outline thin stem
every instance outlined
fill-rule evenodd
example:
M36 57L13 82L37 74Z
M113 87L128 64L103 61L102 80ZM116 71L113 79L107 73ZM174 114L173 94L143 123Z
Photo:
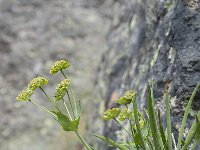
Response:
M81 107L81 103L79 98L78 101L79 112L76 113L79 114L80 114L82 109ZM77 111L78 111L78 110L77 109Z
M128 118L130 126L132 135L133 140L134 138L134 133L133 128L131 122L130 118L129 120Z
M44 90L42 87L39 87L42 92L44 93L47 98L53 105L56 109L60 112L59 108L55 105L54 101L52 100L51 99L48 95Z
M43 110L52 115L56 118L57 116L56 115L45 108L39 105L33 101L29 99L30 102L39 108Z
M128 118L131 130L132 137L134 140L134 133L133 128L131 122L130 118L129 120ZM128 105L125 105L127 109L128 109Z
M174 150L177 150L176 143L173 133L172 133L171 137L172 135L172 140L174 144Z
M67 95L72 109L73 117L76 118L73 107L70 97L68 90L67 91ZM67 79L67 77L63 71L62 69L60 70L65 79Z
M78 117L78 113L77 108L75 96L73 90L71 86L70 88L72 95L75 107L76 117Z
M92 150L85 140L83 138L78 132L75 132L83 145L88 149L86 150Z
M66 75L65 74L62 69L60 70L65 79L67 79Z
M117 119L113 118L116 123L121 127L123 128L121 129L123 129L130 135L131 135L120 123Z
M70 97L69 92L67 90L67 95L70 103L73 115L74 118L76 118L75 115L72 103Z
M65 107L70 118L72 121L72 118L69 112L69 109L68 109L66 104L64 100L65 99L62 99Z

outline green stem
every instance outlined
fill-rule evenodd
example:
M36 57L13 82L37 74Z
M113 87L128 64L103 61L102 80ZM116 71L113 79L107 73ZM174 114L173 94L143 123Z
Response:
M130 126L132 135L132 139L134 140L134 133L133 128L131 122L130 118L129 120L128 118Z
M64 100L65 99L62 99L65 107L70 118L72 121L72 118L69 112L69 109L68 109L66 104Z
M76 117L78 117L77 107L74 93L72 87L70 85L70 88L74 102L76 114Z
M138 134L139 139L141 144L140 145L143 150L147 150L146 149L144 141L141 130L140 125L138 113L138 111L136 99L137 98L136 95L137 94L135 94L132 99L133 105L134 118L136 126L136 130Z
M134 134L133 127L131 123L131 121L132 120L128 119L130 125L132 137L134 140ZM128 109L128 105L125 105L127 109Z
M52 115L56 118L57 116L53 113L43 107L39 105L33 101L29 99L29 103L30 102L39 108L43 110Z
M121 127L122 127L122 129L126 131L129 135L131 135L120 123L117 119L113 118L116 123Z
M92 150L85 140L83 138L78 132L75 132L83 145L88 149L86 150Z
M128 118L129 122L131 131L132 137L133 141L134 139L134 133L133 128L131 122L130 118L129 120ZM128 109L128 105L125 105L127 109Z
M76 118L73 107L70 97L68 90L67 91L67 95L72 109L73 117ZM62 69L60 70L65 79L67 79L67 77L63 71Z
M51 99L48 95L44 90L42 87L39 87L42 92L44 93L47 98L53 105L56 109L60 112L59 108L55 105L54 101L52 100Z
M73 107L70 96L68 91L67 90L67 94L71 107L74 119L76 119Z
M65 74L62 69L60 70L65 79L67 79L66 75Z

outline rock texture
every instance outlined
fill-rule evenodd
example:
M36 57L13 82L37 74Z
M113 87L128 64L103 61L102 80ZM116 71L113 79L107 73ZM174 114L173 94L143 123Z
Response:
M146 105L146 96L148 88L148 81L153 78L155 83L155 95L157 107L164 109L162 104L164 100L162 96L164 89L169 89L172 98L171 101L173 117L173 126L175 131L180 126L180 122L183 111L183 107L194 88L200 81L200 47L199 39L200 37L200 18L199 14L200 10L200 5L198 1L194 0L181 0L177 1L169 0L152 0L148 1L143 0L139 1L135 0L118 0L113 3L113 12L112 25L108 35L108 51L105 52L102 60L102 64L99 69L98 86L97 90L99 94L100 99L104 99L105 103L101 104L100 110L103 110L114 105L114 101L113 100L122 95L123 92L127 89L134 89L139 93L138 106L143 107ZM112 138L115 140L120 140L128 138L122 134L117 126L112 122L96 122L96 124L102 124L103 128L95 129L100 133ZM198 110L200 105L199 100L199 94L197 94L193 106L194 110ZM103 146L99 149L106 149Z

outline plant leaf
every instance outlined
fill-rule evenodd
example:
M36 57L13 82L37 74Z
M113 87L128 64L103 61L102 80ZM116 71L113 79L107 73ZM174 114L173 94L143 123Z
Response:
M57 117L56 119L58 123L62 126L63 130L68 131L73 131L77 132L79 123L80 117L74 120L71 120L65 115L60 112L52 111Z
M151 140L150 137L147 137L147 142L149 146L149 148L150 150L154 150L154 148Z
M171 127L171 120L170 105L170 99L169 94L166 90L165 96L166 98L165 105L166 103L166 112L167 126L167 141L169 150L172 150L172 137L171 132L172 134Z
M191 149L194 150L195 150L197 145L199 146L200 138L200 123L198 120L198 128L194 137L194 144L193 144Z
M158 132L156 117L155 113L154 104L153 86L154 85L151 85L149 90L148 99L148 107L149 121L151 132L153 139L155 150L160 150L161 148L162 143L160 134Z
M196 115L196 118L191 127L185 141L185 144L184 144L182 149L185 150L186 150L188 146L192 141L198 129L199 125L198 115L199 116L200 116L200 112L199 112L197 117Z
M134 142L127 142L126 145L128 148L128 149L132 150L136 150L140 148L137 148L137 147Z
M117 148L121 150L128 150L128 148L122 144L121 144L118 142L116 142L112 140L101 135L95 134L94 135L94 136L112 145L112 146Z
M179 133L178 139L177 150L180 150L182 138L183 136L184 130L186 123L189 112L194 98L198 90L199 90L200 84L199 84L195 87L194 91L193 91L191 96L185 109L185 111L181 125L181 127Z
M163 144L164 144L164 148L167 150L168 150L167 143L164 131L161 118L160 111L158 108L158 116L159 128L162 140Z

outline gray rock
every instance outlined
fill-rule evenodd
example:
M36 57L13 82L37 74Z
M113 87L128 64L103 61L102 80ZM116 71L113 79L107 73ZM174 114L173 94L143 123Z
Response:
M199 61L200 63L199 34L199 25L200 20L199 11L199 3L195 1L181 1L165 0L147 1L127 0L123 1L119 0L114 2L113 9L113 21L108 36L108 50L103 54L102 63L99 69L97 90L99 94L99 99L105 100L104 109L114 106L113 95L116 95L115 98L121 96L126 89L135 89L138 93L138 107L143 108L146 104L146 98L149 80L154 79L155 84L154 91L155 89L156 106L163 110L163 94L164 90L169 88L172 99L173 123L174 130L177 137L177 129L180 125L181 116L183 115L183 108L195 86L200 82ZM115 140L119 140L117 131L120 130L111 122L101 122L103 127L93 129ZM199 93L198 93L193 104L193 110L199 110ZM191 124L192 118L191 116L188 125ZM104 147L100 149L113 149ZM99 120L94 124L98 124Z

